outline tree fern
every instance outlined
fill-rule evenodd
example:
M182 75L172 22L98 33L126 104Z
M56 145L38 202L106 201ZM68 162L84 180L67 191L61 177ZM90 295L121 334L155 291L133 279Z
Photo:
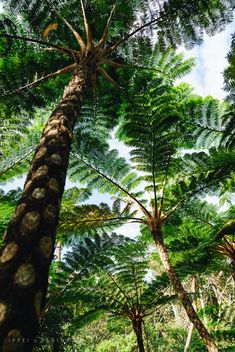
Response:
M39 314L45 300L49 264L52 258L56 226L58 222L60 203L63 192L70 150L72 133L81 109L82 102L96 90L97 73L101 76L100 80L102 87L104 79L123 92L123 90L117 79L119 72L113 77L114 68L122 66L121 52L116 49L151 23L146 24L137 30L133 24L137 18L136 14L138 10L145 9L145 2L137 1L131 3L125 0L119 1L116 7L108 10L99 2L71 2L66 1L51 3L46 0L32 3L27 0L22 0L17 3L13 0L5 2L5 6L10 12L1 16L1 47L6 45L5 55L1 59L1 73L3 73L3 84L0 88L1 99L16 112L22 109L32 112L36 106L46 107L51 99L57 100L67 83L62 100L57 104L47 124L35 153L23 193L16 211L16 215L8 226L5 238L4 259L9 243L13 241L20 259L12 262L1 270L1 281L4 287L0 289L3 309L8 312L9 304L11 313L3 316L4 320L0 338L6 349L10 346L6 337L9 332L9 326L13 326L17 333L30 340L27 349L31 350L37 326L36 313ZM213 21L218 19L218 12L226 22L230 20L229 2L210 3L210 17L204 6L192 9L189 3L187 14L200 14L196 21L208 25L207 17L211 20L209 27L215 27ZM164 3L164 13L152 22L160 26L162 19L168 19L169 14L175 15L178 9L183 11L188 7L175 7L175 2ZM20 286L23 278L18 273L25 268L34 274L27 276L26 290L17 290L17 299L13 299L13 276L16 272L16 284ZM143 211L150 220L150 214L137 198L129 193L128 195ZM105 185L98 175L89 182L99 183L101 188ZM110 23L112 15L116 16L112 26L118 30L109 33ZM172 115L172 106L163 110L166 117ZM178 18L186 18L178 15L170 17L178 23ZM189 30L186 34L190 37L194 30L191 25ZM117 176L122 162L116 166ZM106 17L104 23L99 19L102 15ZM204 328L202 337L208 335ZM12 48L7 44L13 39ZM209 342L213 347L213 342L207 336ZM4 280L10 274L12 279ZM98 17L100 25L95 25ZM176 38L180 35L176 28ZM103 89L107 92L107 82ZM143 17L148 18L146 10ZM122 193L127 194L126 190L122 189ZM14 28L14 22L19 24ZM22 322L21 316L26 317ZM77 7L79 11L75 17ZM34 299L37 303L35 309ZM119 33L121 39L117 38ZM6 258L11 260L12 256ZM13 89L14 94L10 95Z
M67 254L64 271L64 278L68 284L62 282L64 287L63 293L58 296L57 302L64 305L73 302L75 304L79 302L84 304L84 313L74 317L74 322L75 326L81 326L99 315L107 312L113 316L122 317L131 321L135 330L136 320L140 320L142 326L144 318L157 309L157 306L167 303L175 297L163 294L168 285L167 281L160 277L155 280L150 284L145 281L148 270L148 264L143 245L136 243L128 243L127 241L125 245L114 246L102 252L102 258L96 257L96 267L91 271L83 271L82 285L78 285L76 280L70 281L72 267L77 274L81 269L81 261L75 248L72 252ZM86 246L93 246L93 242L87 241ZM81 246L78 246L79 252L81 252Z

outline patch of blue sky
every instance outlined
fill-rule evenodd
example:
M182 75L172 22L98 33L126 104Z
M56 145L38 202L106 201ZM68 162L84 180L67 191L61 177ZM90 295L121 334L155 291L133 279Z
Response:
M196 46L191 50L187 50L181 46L178 50L179 52L183 52L186 58L194 57L196 61L196 65L192 72L179 80L188 83L194 87L195 93L204 97L210 95L221 100L226 96L226 92L223 89L224 82L223 77L223 72L227 65L227 61L226 57L230 48L231 40L231 36L235 31L235 18L226 28L225 30L211 37L205 34L204 40L200 46Z

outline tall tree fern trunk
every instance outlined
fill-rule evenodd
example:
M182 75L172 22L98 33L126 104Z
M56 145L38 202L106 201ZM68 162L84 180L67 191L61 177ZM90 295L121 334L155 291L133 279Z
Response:
M203 324L199 318L189 298L187 293L181 283L178 277L171 264L170 259L164 244L162 237L162 235L153 231L152 234L154 238L159 255L164 268L170 280L172 285L178 296L183 306L184 307L189 318L206 344L209 352L218 352L218 349L212 338Z
M143 322L139 319L137 320L132 321L133 328L135 332L137 340L138 350L140 352L145 352L143 340L142 323Z
M0 252L0 352L13 351L31 351L37 330L39 316L44 305L47 291L49 266L53 256L55 240L55 232L58 221L61 198L63 193L71 145L72 132L80 110L88 76L86 65L74 74L72 80L66 88L62 99L52 114L47 123L38 146L35 152L25 184L24 189L4 238L4 246Z

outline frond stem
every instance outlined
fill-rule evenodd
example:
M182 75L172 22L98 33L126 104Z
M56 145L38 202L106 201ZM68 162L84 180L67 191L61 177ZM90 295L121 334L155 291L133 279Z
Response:
M165 192L165 188L167 184L167 180L169 165L171 157L169 154L169 156L167 162L165 175L162 187L162 192L160 202L159 213L159 217L161 217L161 215L163 207Z
M93 219L81 220L77 222L77 224L84 223L97 222L101 222L117 220L133 220L132 223L136 222L139 223L146 223L143 219L139 218L123 217L113 217L109 218L105 218Z
M156 186L155 175L155 159L154 155L155 143L155 135L153 131L152 136L153 138L152 143L153 141L152 147L152 175L153 183L154 199L154 216L156 216L158 212L157 196L156 192L157 192Z
M131 309L135 307L130 303L130 298L126 295L125 291L120 287L113 276L114 275L111 275L108 271L106 272L107 274L111 279L116 286L123 295L125 298L127 303L130 307Z
M180 205L191 197L195 194L203 190L209 186L213 185L213 184L218 182L219 181L215 180L214 181L197 189L196 189L193 191L189 191L187 195L180 200L173 208L166 213L162 220L164 221L170 217Z
M55 76L69 72L76 68L77 64L76 63L69 65L62 69L60 69L53 73L47 74L49 75L44 76L39 79L24 86L18 88L14 91L11 93L19 92L23 90L31 87L35 85L48 79L49 78L55 77Z
M111 10L107 23L102 36L97 45L95 49L97 51L101 48L102 48L108 36L108 33L110 25L112 19L113 13L116 7L117 1L116 1Z
M94 48L94 44L93 40L90 26L87 19L85 9L84 7L83 0L80 0L80 2L82 10L84 22L85 30L86 30L87 42L87 51L89 51Z
M22 41L26 41L38 44L49 46L67 54L71 55L70 56L75 52L74 50L63 47L60 47L56 45L43 41L31 38L16 35L4 34L0 34L0 37L15 39L22 40Z
M53 4L52 4L47 0L46 1L51 8L51 5L54 12L55 12L57 16L61 19L70 30L73 34L77 41L80 46L81 50L84 52L86 48L86 46L81 36L72 26L66 19L62 17Z
M10 170L12 169L19 164L29 156L34 150L34 148L31 148L29 152L27 153L22 157L15 162L5 169L0 171L0 177Z
M122 90L120 86L118 84L113 78L109 76L107 72L100 66L99 65L97 69L100 74L109 82L115 86L118 90L122 92Z
M126 41L131 37L135 35L137 32L141 31L145 28L151 25L152 24L157 22L163 18L168 16L169 12L168 12L164 14L166 15L161 16L150 21L139 27L133 31L122 38L116 43L112 46L113 51L114 50L120 45Z
M135 289L136 293L137 305L137 310L139 307L139 302L140 304L139 299L140 299L138 291L138 286L136 277L134 267L133 261L131 264L131 268L134 280Z
M145 215L149 218L151 218L151 214L148 211L143 205L143 204L138 201L135 197L120 185L116 182L114 181L109 177L100 171L84 160L80 158L76 155L75 155L78 160L82 162L89 167L94 171L99 174L99 175L103 177L108 181L110 182L118 188L130 198L140 207Z

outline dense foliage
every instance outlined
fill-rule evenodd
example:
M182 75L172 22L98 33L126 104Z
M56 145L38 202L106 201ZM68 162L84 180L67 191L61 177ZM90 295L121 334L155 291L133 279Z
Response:
M19 189L0 193L0 237L3 244L0 253L0 350L31 351L35 342L34 351L124 351L175 351L175 345L179 351L219 351L232 351L234 331L234 280L235 276L234 213L235 172L234 135L234 36L228 59L229 65L225 72L225 87L229 94L223 103L212 97L203 98L194 94L190 86L175 81L192 71L195 62L174 51L177 46L183 44L189 48L202 42L204 32L211 35L224 28L233 18L234 1L229 1L121 0L114 4L110 1L46 1L11 0L3 1L5 10L0 16L0 124L0 183L9 182L29 171L22 196ZM126 156L109 146L110 137L114 134L121 144L130 151ZM215 196L228 209L222 212L220 207L210 205L204 200L205 195ZM76 187L63 191L69 155L68 180L76 181ZM49 265L53 257L53 246L58 248L50 269L48 294L46 298ZM133 233L127 233L123 224L137 224ZM57 236L55 232L60 204L61 213ZM40 324L39 335L35 341L38 316ZM23 338L28 338L29 344L22 345ZM118 235L119 231L126 231L124 236ZM70 141L73 133L71 152Z

